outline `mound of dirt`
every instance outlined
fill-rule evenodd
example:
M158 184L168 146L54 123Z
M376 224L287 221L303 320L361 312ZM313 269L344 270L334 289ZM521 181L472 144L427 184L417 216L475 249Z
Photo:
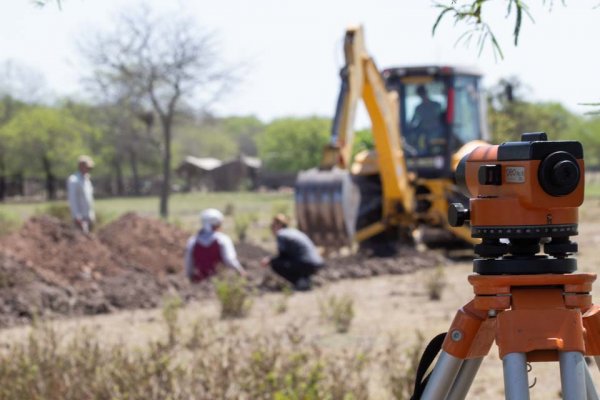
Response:
M183 247L188 235L181 230L159 220L142 218L132 214L126 214L96 234L84 235L69 224L48 216L35 216L25 223L20 231L0 239L0 326L6 326L35 316L98 314L122 308L145 308L158 306L167 293L177 293L186 300L208 295L211 289L208 284L191 286L182 272Z
M174 274L181 271L185 244L189 236L186 232L159 220L142 217L134 213L127 213L98 232L98 236L101 242L110 249L112 253L120 256L128 269L132 268L146 271L163 280L166 274Z
M192 286L183 273L184 247L189 234L163 221L128 213L93 234L85 235L68 224L48 216L36 216L26 222L20 231L0 239L0 327L28 320L34 316L79 315L104 313L119 309L159 307L165 295L176 294L187 300L211 296L212 288L209 280ZM316 285L341 279L366 277L376 275L406 273L419 268L440 264L439 256L406 249L396 258L368 258L358 255L329 259L326 267L318 273L314 280ZM238 243L236 248L240 261L249 272L249 285L263 291L279 290L286 284L269 270L260 267L260 260L269 254L266 250L250 243Z
M46 282L59 286L64 286L72 284L83 286L119 272L123 263L118 253L114 252L103 244L93 235L84 235L74 229L71 225L52 217L42 215L34 217L27 221L21 230L0 240L0 252L18 261L37 272Z

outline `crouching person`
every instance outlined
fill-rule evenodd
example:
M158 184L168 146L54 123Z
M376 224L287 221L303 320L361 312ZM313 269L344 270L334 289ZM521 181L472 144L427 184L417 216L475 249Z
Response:
M273 218L270 228L277 241L278 254L274 257L267 257L262 260L262 265L266 267L270 265L273 271L281 276L293 284L296 290L309 290L312 286L310 277L323 267L324 263L315 246L308 236L302 232L296 229L288 227L288 220L284 215L280 214Z
M237 255L232 240L225 234L219 231L224 219L223 215L219 210L210 208L203 211L200 216L202 228L198 233L190 238L187 243L185 255L185 272L190 281L196 283L208 278L216 273L218 265L221 263L236 270L240 275L245 276L246 272L238 260Z

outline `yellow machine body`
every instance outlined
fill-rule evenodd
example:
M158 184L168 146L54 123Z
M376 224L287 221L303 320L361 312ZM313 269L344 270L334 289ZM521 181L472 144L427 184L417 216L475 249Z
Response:
M448 202L456 202L459 195L453 183L453 172L461 158L486 140L484 111L478 84L480 76L474 72L448 67L412 67L388 69L380 72L366 50L362 27L347 29L344 42L345 64L341 71L342 83L332 130L331 140L325 148L319 168L301 172L297 180L295 198L299 226L319 245L326 247L337 247L356 242L362 243L381 239L384 233L388 239L401 231L404 235L420 226L439 229L453 237L468 242L472 242L468 228L453 228L447 222ZM370 119L374 148L353 156L354 124L357 104L362 99ZM424 104L428 88L431 93L431 107L437 112L433 120L418 116L417 93Z

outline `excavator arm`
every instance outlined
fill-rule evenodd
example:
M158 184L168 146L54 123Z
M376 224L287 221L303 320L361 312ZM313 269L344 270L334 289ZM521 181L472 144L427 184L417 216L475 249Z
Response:
M399 125L399 107L396 93L388 91L380 74L373 60L366 51L362 27L353 27L346 31L344 42L345 65L340 73L342 83L337 103L330 142L325 148L319 171L312 170L301 173L296 186L296 200L298 220L301 228L309 233L318 244L327 245L338 245L355 239L361 241L382 232L391 224L398 224L399 219L411 219L414 209L414 191L411 185L404 155ZM382 213L380 221L354 232L354 222L358 200L349 199L350 193L355 193L355 189L346 187L350 184L349 168L352 161L352 151L354 140L354 123L357 105L360 100L363 101L370 117L382 187ZM332 238L345 236L341 243ZM332 212L322 211L327 209Z
M377 67L365 48L362 27L353 27L346 31L344 42L345 64L340 73L342 82L334 119L330 143L325 147L321 169L330 169L335 166L346 169L350 167L354 140L354 121L358 102L362 99L370 117L379 166L382 181L384 204L383 220L397 214L399 209L408 214L412 214L414 201L402 145L398 119L399 114L397 94L387 90Z

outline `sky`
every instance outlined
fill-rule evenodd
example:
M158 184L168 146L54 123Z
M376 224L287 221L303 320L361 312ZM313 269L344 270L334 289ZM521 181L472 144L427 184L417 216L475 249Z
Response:
M497 61L489 47L480 55L474 46L468 47L455 43L466 27L454 25L450 19L442 23L436 35L432 37L431 29L439 11L427 0L147 0L152 9L160 13L181 13L193 18L202 28L215 32L221 56L227 64L245 66L240 81L210 109L219 115L254 115L266 121L285 116L332 115L339 86L338 70L343 64L342 40L346 26L360 24L364 25L366 46L380 69L402 65L439 64L477 67L485 75L484 84L489 87L503 77L516 76L528 87L528 99L536 101L558 101L574 112L583 113L591 108L580 103L600 102L600 52L597 40L600 36L600 9L598 0L567 0L565 7L560 0L555 0L551 10L548 1L528 0L534 21L524 19L518 47L512 45L513 18L506 20L505 0L497 0L484 16L492 26L502 46L505 59ZM83 72L76 42L91 32L110 29L117 13L140 6L140 0L63 0L61 9L52 4L40 9L29 0L0 0L0 65L7 61L24 69L25 82L17 76L8 81L25 95L44 98L85 95L80 82Z

